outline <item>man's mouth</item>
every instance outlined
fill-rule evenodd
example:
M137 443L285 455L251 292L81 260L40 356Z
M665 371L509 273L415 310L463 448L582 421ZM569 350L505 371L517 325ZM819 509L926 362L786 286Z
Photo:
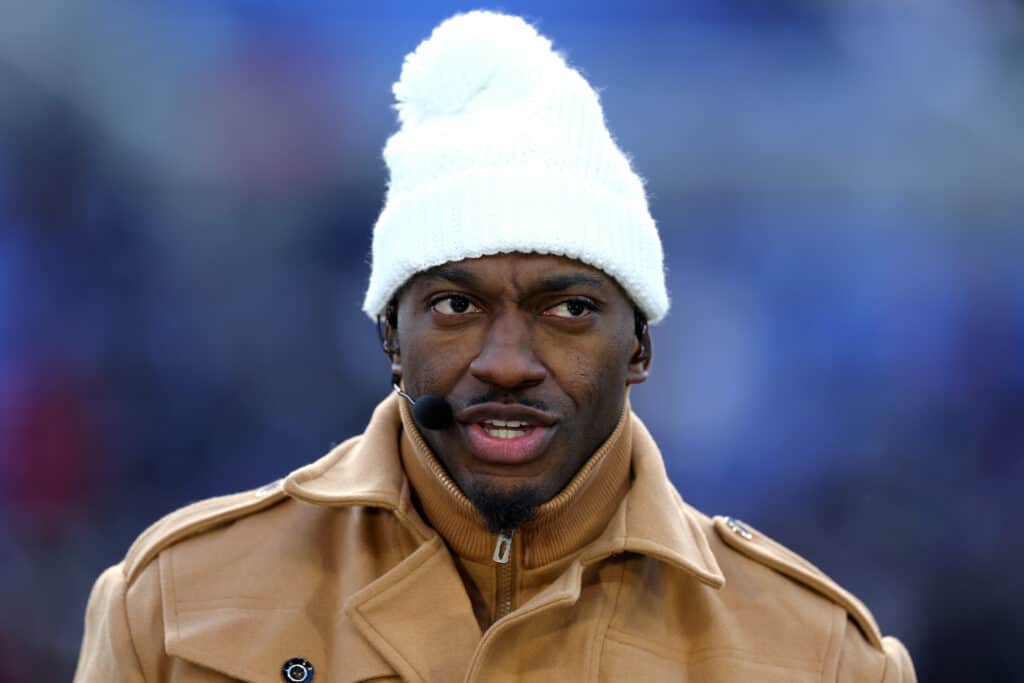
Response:
M545 451L555 431L556 417L545 411L518 404L507 404L489 403L471 407L456 414L456 419L464 434L471 453L477 460L496 465L519 465L536 459Z
M554 432L554 428L528 424L514 421L489 421L468 424L464 426L466 436L471 452L477 459L487 463L499 465L517 465L532 461L542 454Z

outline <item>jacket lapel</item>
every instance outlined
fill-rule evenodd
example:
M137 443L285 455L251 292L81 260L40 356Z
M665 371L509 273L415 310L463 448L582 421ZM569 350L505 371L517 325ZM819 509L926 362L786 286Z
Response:
M388 573L351 597L346 603L345 610L358 630L405 680L428 683L458 681L464 678L466 665L482 635L464 587L449 553L439 537L435 536Z

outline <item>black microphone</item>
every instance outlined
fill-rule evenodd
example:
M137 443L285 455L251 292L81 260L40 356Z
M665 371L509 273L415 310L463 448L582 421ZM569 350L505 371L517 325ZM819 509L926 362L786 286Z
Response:
M446 429L453 424L454 420L452 407L446 400L439 396L427 394L415 400L399 388L397 384L392 385L397 394L406 399L412 407L412 414L417 424L424 428L432 430L441 430Z

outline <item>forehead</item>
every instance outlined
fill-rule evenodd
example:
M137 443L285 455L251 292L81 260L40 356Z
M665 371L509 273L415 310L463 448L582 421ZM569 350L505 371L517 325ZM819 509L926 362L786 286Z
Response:
M417 274L410 282L410 289L441 283L449 283L475 289L514 289L526 293L538 290L558 290L573 287L587 287L622 295L621 289L613 279L602 271L581 262L561 256L544 254L510 253L492 255L446 263Z

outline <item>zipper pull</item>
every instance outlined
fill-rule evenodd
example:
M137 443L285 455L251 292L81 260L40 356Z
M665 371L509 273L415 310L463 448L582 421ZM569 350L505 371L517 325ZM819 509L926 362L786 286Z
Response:
M492 558L496 563L503 564L508 564L510 558L514 529L510 530L504 530L499 533L495 547L494 553Z

